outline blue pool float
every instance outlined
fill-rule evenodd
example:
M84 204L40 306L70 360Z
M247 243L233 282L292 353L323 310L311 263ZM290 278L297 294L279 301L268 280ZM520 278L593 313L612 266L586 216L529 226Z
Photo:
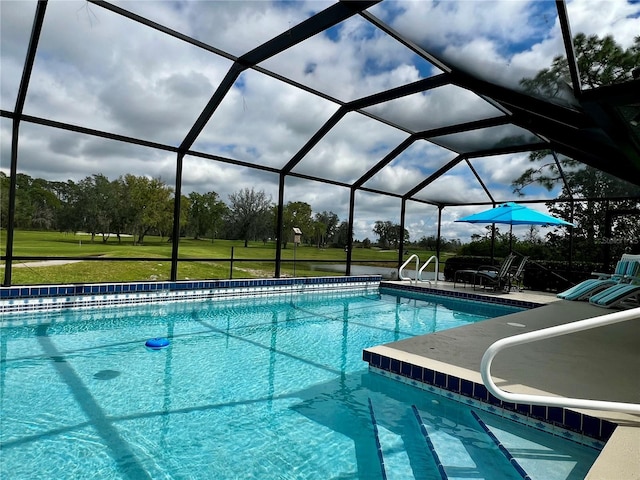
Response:
M145 346L152 349L156 350L164 348L168 346L169 346L170 341L166 338L162 337L157 337L159 338L153 338L149 339L145 342Z

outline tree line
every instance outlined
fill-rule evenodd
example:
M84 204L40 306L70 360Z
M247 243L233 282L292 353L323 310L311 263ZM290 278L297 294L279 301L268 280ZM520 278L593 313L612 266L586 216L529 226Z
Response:
M134 244L142 244L146 235L156 235L169 240L173 231L174 203L174 189L160 179L128 174L111 181L104 174L93 174L79 181L50 181L18 173L16 180L16 190L14 227L18 229L32 229L66 232L85 232L90 234L93 242L97 236L106 243L112 235L121 240L124 235L132 236ZM243 239L246 247L249 241L266 241L275 237L277 208L265 192L252 189L242 189L230 195L227 203L215 192L200 193L196 192L181 196L180 234L198 239ZM347 244L347 225L333 212L312 213L311 206L302 202L290 202L283 209L285 233L295 226L302 229L306 243L315 243L319 246L336 244L342 246ZM9 176L0 171L0 227L8 228L8 207Z
M154 235L170 240L173 230L174 204L174 190L160 179L127 174L110 181L104 174L93 174L79 181L50 181L18 173L16 181L14 228L26 230L31 229L66 232L85 232L91 235L92 242L98 238L105 243L114 235L121 243L123 235L132 236L134 244L142 244L146 235ZM197 239L242 239L247 247L249 241L267 241L276 237L277 219L277 206L265 192L252 189L243 189L231 194L225 203L215 191L204 193L192 192L187 196L181 195L180 235ZM325 211L314 214L310 205L304 202L288 202L283 209L284 249L292 239L293 227L299 228L303 231L302 242L319 247L344 247L348 245L348 223L340 220L335 212ZM387 221L376 221L373 231L378 237L378 244L384 248L398 248L400 226ZM8 229L8 195L10 178L0 171L0 227ZM371 246L371 241L367 239L359 245L366 247ZM405 230L405 242L409 242L409 233Z

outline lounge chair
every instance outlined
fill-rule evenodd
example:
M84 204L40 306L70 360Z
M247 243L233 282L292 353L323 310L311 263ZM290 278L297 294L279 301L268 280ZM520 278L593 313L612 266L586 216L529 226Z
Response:
M523 256L517 268L513 272L509 272L509 286L510 290L513 286L517 287L519 291L522 291L522 284L524 272L524 268L529 258L528 256Z
M475 269L468 269L456 270L454 273L454 289L457 283L470 284L474 283L474 275L480 271L493 271L497 272L502 267L502 263L498 266L483 265ZM504 258L503 263L508 261L512 263L515 257L513 254L509 254L508 256Z
M636 278L637 280L633 283L621 283L610 287L596 294L589 298L590 303L597 306L607 308L621 307L622 308L632 308L640 306L640 279Z
M577 301L582 300L586 300L599 292L614 286L628 278L637 276L640 268L640 256L623 255L622 259L617 262L614 272L611 274L592 272L592 275L596 275L596 278L586 280L562 292L557 294L558 298Z
M511 286L510 282L511 280L509 273L512 264L515 258L515 254L509 254L498 267L492 266L480 266L474 273L473 277L474 289L476 286L485 287L489 286L495 290L499 290L503 289L509 291Z

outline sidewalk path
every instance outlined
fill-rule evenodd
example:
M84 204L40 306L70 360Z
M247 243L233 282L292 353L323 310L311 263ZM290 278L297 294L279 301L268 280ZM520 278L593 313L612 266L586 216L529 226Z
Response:
M83 260L46 260L48 261L25 262L15 262L12 264L12 268L35 267L43 267L61 265L81 262ZM0 268L5 268L5 264L1 264Z

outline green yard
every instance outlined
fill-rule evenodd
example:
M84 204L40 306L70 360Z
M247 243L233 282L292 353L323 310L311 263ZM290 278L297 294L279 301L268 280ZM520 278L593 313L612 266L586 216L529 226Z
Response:
M57 257L136 258L148 258L154 261L131 261L127 260L95 261L88 260L47 266L41 266L33 261L14 260L12 271L12 284L46 284L146 280L169 280L171 265L171 242L159 237L147 236L143 245L134 245L132 237L122 237L121 244L113 235L104 244L101 237L96 237L92 243L90 235L35 231L15 231L13 257L34 256ZM243 241L217 240L196 240L184 237L180 241L180 261L178 267L178 279L228 279L233 257L233 278L268 278L274 276L276 249L275 242L251 242L245 249ZM281 276L293 276L295 255L295 276L318 276L343 274L323 267L327 265L345 264L347 255L343 249L334 248L320 249L313 246L300 245L295 248L291 242L282 252ZM385 251L374 249L355 248L352 257L353 264L393 268L397 268L398 255L397 251ZM0 233L0 253L6 255L6 233L3 229ZM410 250L418 255L423 263L433 252ZM441 255L441 272L445 258Z

